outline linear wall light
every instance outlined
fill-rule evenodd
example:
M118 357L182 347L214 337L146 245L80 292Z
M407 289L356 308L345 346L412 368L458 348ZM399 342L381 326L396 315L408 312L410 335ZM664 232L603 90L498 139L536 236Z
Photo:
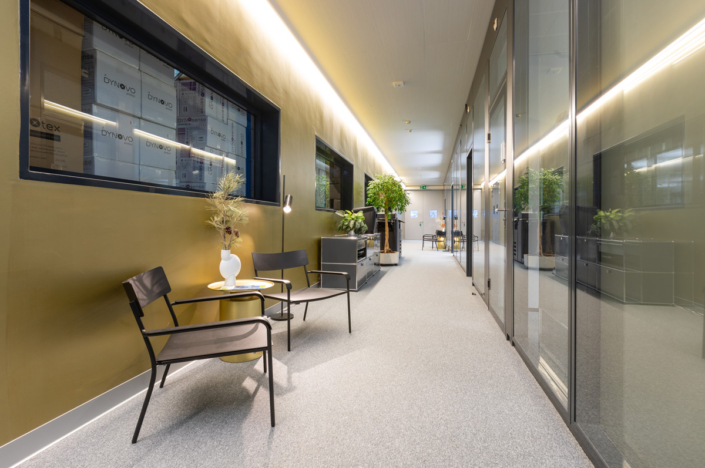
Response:
M666 67L680 62L705 46L705 18L689 30L604 94L589 106L577 115L577 120L582 121L596 110L618 95L631 90ZM565 120L552 131L524 151L514 160L514 165L522 163L525 159L561 139L569 137L569 121ZM506 176L506 169L489 182L490 187Z
M116 125L116 122L100 118L71 108L48 100L43 100L44 105L44 109L50 111L68 115L78 118L87 120L91 120L102 124L109 125Z
M281 52L281 58L289 62L291 70L299 75L311 85L311 89L318 93L324 102L332 107L336 115L341 117L346 125L360 138L389 174L396 175L396 172L384 155L361 124L343 101L270 3L262 0L239 2L239 4L246 12L249 20L256 24L262 32L266 32L264 37L269 40L272 46Z

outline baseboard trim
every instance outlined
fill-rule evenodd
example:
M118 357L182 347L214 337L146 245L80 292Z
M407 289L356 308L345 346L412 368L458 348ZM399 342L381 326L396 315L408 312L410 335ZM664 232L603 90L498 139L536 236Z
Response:
M58 417L0 447L0 468L13 468L53 445L68 436L130 400L145 392L149 384L150 372L149 370L115 387ZM170 377L189 366L192 362L171 365ZM278 303L265 309L265 314L269 316L279 312L281 307ZM160 366L158 379L162 379L163 366ZM311 286L317 288L319 282Z
M146 391L149 384L150 371L148 370L54 419L0 447L0 468L12 468L34 456L73 433ZM172 364L169 376L173 375L189 366L191 363ZM158 379L161 378L164 367L160 365Z

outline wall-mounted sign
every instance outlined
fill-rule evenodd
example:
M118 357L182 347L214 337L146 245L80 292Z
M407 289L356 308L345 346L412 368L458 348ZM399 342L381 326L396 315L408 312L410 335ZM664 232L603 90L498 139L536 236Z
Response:
M437 218L437 210L430 210L429 213L429 218Z
M426 190L427 188L427 186L425 185L421 185L420 188L422 190Z
M418 211L416 210L411 210L410 213L410 217L413 218L418 218Z

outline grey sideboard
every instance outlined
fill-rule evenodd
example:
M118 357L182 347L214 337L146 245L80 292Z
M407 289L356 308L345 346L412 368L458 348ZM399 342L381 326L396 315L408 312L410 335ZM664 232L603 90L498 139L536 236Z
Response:
M346 272L350 274L350 289L357 291L380 270L380 234L370 234L370 235L321 237L321 270L327 271ZM343 276L329 275L321 275L321 287L325 288L346 289L346 281Z

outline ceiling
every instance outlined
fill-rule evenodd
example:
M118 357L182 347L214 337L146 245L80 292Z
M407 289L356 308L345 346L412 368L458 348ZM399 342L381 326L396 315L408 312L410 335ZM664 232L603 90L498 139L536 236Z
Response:
M270 0L311 55L407 185L442 184L452 153L453 148L495 0ZM393 88L394 81L405 81L404 88Z

